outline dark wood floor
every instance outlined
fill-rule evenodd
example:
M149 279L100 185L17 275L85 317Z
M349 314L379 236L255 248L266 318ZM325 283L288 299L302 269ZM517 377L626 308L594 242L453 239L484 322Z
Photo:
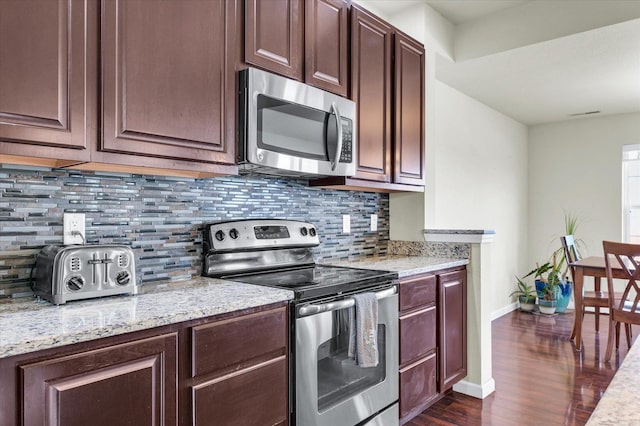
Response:
M497 390L483 401L457 393L451 393L406 425L413 426L440 425L549 425L584 425L600 399L627 352L623 331L618 355L608 363L603 362L607 341L608 316L601 316L600 333L595 334L594 315L587 314L583 326L583 352L576 352L573 343L569 341L573 322L573 311L548 318L515 311L494 321L492 325L493 351L493 374ZM634 329L634 339L638 334L640 329Z

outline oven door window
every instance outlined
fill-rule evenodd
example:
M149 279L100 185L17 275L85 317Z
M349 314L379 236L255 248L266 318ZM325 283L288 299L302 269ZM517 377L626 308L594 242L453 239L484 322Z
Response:
M263 95L258 95L257 104L257 142L258 148L302 158L328 161L327 144L327 137L331 142L338 137L335 128L335 117L330 113L293 103L286 102Z
M363 368L357 365L355 359L348 357L349 333L348 309L333 312L333 337L321 343L317 350L317 379L318 411L321 413L383 381L386 376L385 335L385 327L382 323L378 325L378 343L379 361L376 367Z

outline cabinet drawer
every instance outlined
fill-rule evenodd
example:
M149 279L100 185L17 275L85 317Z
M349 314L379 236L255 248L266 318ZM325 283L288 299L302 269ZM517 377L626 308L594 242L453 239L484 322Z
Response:
M192 388L194 425L287 425L287 361L285 355L275 359L244 370L239 371Z
M407 315L401 316L399 321L400 327L400 366L428 353L436 347L436 326L437 318L435 305Z
M234 365L241 365L267 354L282 355L286 353L287 331L287 307L277 309L194 327L192 329L192 377L225 369Z
M399 310L403 311L415 308L424 305L435 303L436 299L436 275L428 275L401 281L399 286L400 298L399 296L400 303Z
M400 382L400 417L402 418L418 407L422 408L427 403L436 396L436 356L435 353L399 371Z

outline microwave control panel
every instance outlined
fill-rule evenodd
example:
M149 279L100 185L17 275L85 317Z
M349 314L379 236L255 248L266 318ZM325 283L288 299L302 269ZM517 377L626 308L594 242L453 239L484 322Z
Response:
M351 163L353 160L353 130L352 121L344 118L341 119L342 125L342 131L343 143L341 152L339 162L346 163Z

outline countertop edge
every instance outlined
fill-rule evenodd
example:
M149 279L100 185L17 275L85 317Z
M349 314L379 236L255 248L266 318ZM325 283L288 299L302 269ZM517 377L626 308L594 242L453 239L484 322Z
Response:
M248 284L233 283L221 280L198 277L193 281L199 283L192 288L186 283L178 283L179 288L171 289L174 283L159 283L167 287L158 293L154 292L132 296L121 296L73 302L59 306L36 300L16 302L16 306L23 303L25 309L3 313L0 305L0 359L43 350L170 325L263 306L292 300L295 293L286 290ZM65 325L75 322L104 321L99 324L65 332ZM153 298L172 299L172 295L183 302L166 304L167 309L176 309L168 313L163 309L163 305L154 306ZM189 303L197 298L199 305L194 307ZM250 291L246 298L237 292ZM61 326L59 334L54 332L57 326ZM109 314L116 318L110 323ZM142 311L139 318L133 316ZM29 323L30 315L35 319ZM27 309L32 302L32 309ZM11 325L16 329L11 332ZM217 299L218 293L223 293Z

